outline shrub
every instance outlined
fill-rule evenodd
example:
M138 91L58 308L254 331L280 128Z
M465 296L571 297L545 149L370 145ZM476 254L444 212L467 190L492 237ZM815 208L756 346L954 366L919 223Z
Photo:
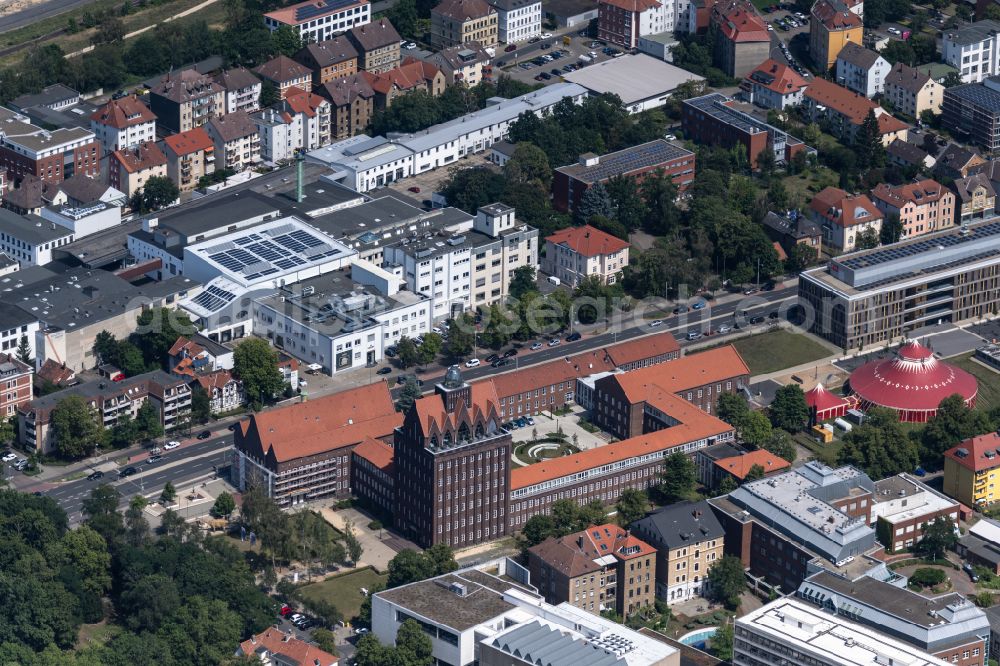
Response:
M948 578L943 570L934 568L925 567L915 570L909 579L911 583L924 587L931 587L942 583Z

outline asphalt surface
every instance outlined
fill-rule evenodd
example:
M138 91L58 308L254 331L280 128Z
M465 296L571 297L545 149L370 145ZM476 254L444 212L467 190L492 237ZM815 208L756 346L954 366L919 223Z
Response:
M0 17L0 33L7 32L65 12L77 7L89 4L92 0L48 0L48 1L27 7L19 11Z

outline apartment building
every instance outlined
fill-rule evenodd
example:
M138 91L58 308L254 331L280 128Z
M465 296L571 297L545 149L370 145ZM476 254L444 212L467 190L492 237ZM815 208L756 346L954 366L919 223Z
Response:
M759 156L763 150L771 150L777 164L786 164L798 152L816 152L801 141L779 129L735 108L734 100L718 93L712 93L682 102L682 128L686 136L696 143L700 144L733 146L738 144L744 146L751 168L757 169Z
M401 63L401 46L402 40L389 19L383 18L376 22L352 28L346 35L357 51L358 55L357 69L375 74L388 72L398 67Z
M642 609L653 605L657 578L657 554L654 548L618 525L606 524L589 527L582 531L561 537L551 537L527 550L528 566L533 583L549 604L566 604L597 614L609 611L627 617Z
M0 419L6 421L16 416L19 409L33 399L33 382L34 368L30 365L21 361L13 353L1 353L0 358Z
M729 76L742 79L747 76L762 62L770 58L771 40L767 26L750 3L734 2L721 2L712 7L711 22L718 28L718 37L715 42L714 63Z
M640 182L647 176L661 174L670 179L681 193L694 181L696 155L692 152L662 138L601 156L590 153L581 154L578 163L556 168L553 175L553 204L560 211L571 212L575 210L587 189L599 183L605 185L614 177L627 177Z
M912 547L921 539L925 526L940 518L944 518L958 527L960 505L906 473L875 481L875 502L872 507L871 516L879 540L889 552L900 552Z
M167 175L178 187L182 192L196 188L200 178L215 172L215 143L203 126L169 136L162 140L163 153L167 159Z
M260 100L262 89L262 83L252 72L240 66L222 72L215 76L215 80L224 90L224 103L225 113L233 113L240 111L251 114L260 108Z
M944 453L944 493L969 507L987 507L1000 499L1000 456L996 453L1000 445L1000 434L993 432L964 440Z
M925 73L902 63L896 63L886 76L884 86L885 97L897 112L912 118L919 118L924 111L929 111L936 115L941 114L945 87Z
M977 83L992 76L1000 74L1000 44L997 37L1000 32L1000 22L992 20L983 20L941 32L941 58L943 62L955 68L959 73L963 83Z
M809 52L814 64L824 70L829 70L835 66L837 57L842 49L849 43L863 44L863 22L861 14L846 6L844 0L820 0L812 6L809 27ZM857 7L863 7L862 3L857 3Z
M446 78L443 72L432 63L411 58L407 58L400 67L378 74L367 72L362 73L369 85L375 93L375 108L379 110L388 108L397 97L417 91L422 91L434 97L440 96L444 92L446 85Z
M951 189L955 196L955 224L964 224L995 216L996 193L989 176L982 172L952 181Z
M722 557L725 532L706 501L694 502L683 502L665 507L629 525L630 532L650 545L655 551L655 565L656 597L668 603L675 603L708 593L707 572Z
M78 396L84 399L92 410L97 423L105 429L112 428L124 415L133 418L147 401L157 409L161 424L167 431L185 424L191 407L191 390L184 379L171 376L161 370L113 381L106 379L96 380L73 386L30 401L21 405L18 410L19 435L21 444L27 449L41 455L51 454L55 448L55 434L51 424L51 415L63 399L70 396Z
M312 90L330 81L355 74L358 70L358 64L359 54L347 35L342 35L329 40L307 44L294 56L294 60L312 71L312 87L305 90Z
M387 385L382 381L369 385L255 414L241 423L235 432L233 473L235 485L243 492L251 485L262 489L283 508L325 497L344 498L351 494L351 453L354 447L371 438L388 438L402 421L402 415L396 412Z
M264 14L265 25L272 33L285 25L297 30L303 43L316 42L327 40L354 27L371 23L371 5L369 0L309 0L288 6Z
M208 395L210 412L217 416L241 408L246 401L242 382L233 377L232 373L226 370L218 370L213 372L198 374L191 385L197 384Z
M858 43L848 42L840 51L836 58L836 82L847 89L865 97L872 98L885 91L885 80L890 71L890 64L875 51L865 48Z
M820 226L823 232L823 241L825 245L846 252L852 251L855 247L859 236L864 232L874 233L877 237L880 232L884 215L866 194L850 194L838 188L827 187L816 195L809 204L808 214L814 222Z
M1000 79L990 78L981 83L974 83L950 87L944 90L941 121L943 127L987 151L994 151L1000 148Z
M830 131L839 138L849 143L854 141L858 131L870 114L875 114L883 144L887 146L897 139L907 139L908 125L893 116L867 97L850 91L845 88L827 80L815 78L804 94L803 107L808 117L815 122L826 120L830 125Z
M290 88L295 88L301 90L310 90L313 77L313 73L311 69L284 55L280 55L254 69L254 73L264 81L268 82L278 90L280 99L284 100Z
M260 633L252 636L247 640L242 642L236 652L237 656L259 660L262 666L288 666L292 665L331 666L338 666L339 658L302 639L295 636L293 632L285 633L276 627L270 627Z
M629 262L629 243L588 225L561 230L546 238L546 252L542 267L543 272L555 277L568 286L575 287L585 280L595 277L599 278L604 284L613 284L620 279L623 271Z
M375 92L364 75L359 74L326 83L315 92L326 99L331 103L331 141L341 141L362 133L369 124L375 108Z
M0 134L0 170L5 172L7 182L18 180L27 175L37 177L46 183L56 184L75 175L82 175L99 178L101 150L100 144L92 132L76 127L46 130L29 122L26 116L0 107L0 121L4 130Z
M462 84L471 87L492 78L491 56L477 42L470 42L464 45L447 48L431 55L428 60L444 74L447 85Z
M431 47L437 50L474 41L479 43L484 47L495 47L498 42L498 11L484 0L444 0L431 10Z
M798 210L791 210L786 215L769 211L762 221L766 233L773 241L778 242L786 254L790 254L795 246L803 245L815 250L815 258L819 261L821 254L823 232L820 226Z
M789 65L771 59L767 59L753 70L744 80L741 87L750 102L762 108L782 110L788 107L796 106L801 103L803 93L808 85L806 79L793 70Z
M209 76L198 72L194 69L187 69L177 73L169 73L150 89L150 109L155 115L160 125L174 133L183 133L204 125L211 117L226 114L226 103L225 90Z
M537 0L495 0L491 4L496 9L498 16L498 38L500 43L509 44L515 44L527 41L541 34L542 10L542 3Z
M922 179L904 185L892 186L882 183L872 190L872 198L876 206L883 215L897 215L903 226L902 239L909 238L949 228L956 223L956 198L954 193L939 183L931 179Z
M152 142L156 140L156 117L135 94L117 98L112 98L90 116L91 130L100 142L104 154L132 147L144 142Z
M214 155L221 157L221 167L236 172L244 171L253 167L261 161L261 143L258 129L254 121L246 112L239 111L220 117L212 118L204 127L214 146Z
M665 32L673 27L672 5L656 0L598 0L598 39L629 49L637 48L640 36Z
M155 142L145 142L126 149L113 151L108 159L108 184L130 197L136 192L142 189L146 182L152 177L168 177L166 156Z

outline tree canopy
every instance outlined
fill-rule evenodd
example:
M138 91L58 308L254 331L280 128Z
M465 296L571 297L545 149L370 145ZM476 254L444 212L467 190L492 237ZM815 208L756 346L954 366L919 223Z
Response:
M248 338L237 344L234 354L234 374L242 381L248 403L255 409L259 409L264 403L270 402L281 393L284 386L284 380L278 365L278 353L266 340L259 338Z
M839 453L839 463L855 465L866 472L872 479L877 480L903 472L912 472L919 463L918 447L902 430L896 412L885 408L877 407L868 411L864 423L856 427L844 436L844 446Z

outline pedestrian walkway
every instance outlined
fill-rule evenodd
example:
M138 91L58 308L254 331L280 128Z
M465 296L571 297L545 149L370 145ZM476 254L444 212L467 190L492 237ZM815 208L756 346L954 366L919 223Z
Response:
M362 555L358 563L358 567L371 566L380 571L386 571L388 564L398 552L390 548L385 541L388 531L383 529L376 532L369 529L370 518L356 509L346 509L334 510L328 507L321 507L317 509L321 516L331 525L342 532L346 532L350 520L352 530L363 548Z

